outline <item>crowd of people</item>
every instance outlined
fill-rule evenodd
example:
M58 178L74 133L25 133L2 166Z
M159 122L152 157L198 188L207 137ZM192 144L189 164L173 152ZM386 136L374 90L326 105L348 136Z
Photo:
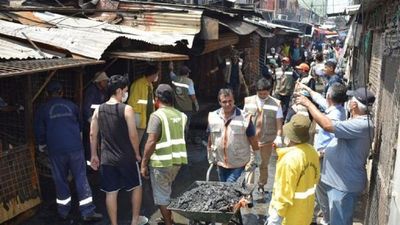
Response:
M209 163L217 166L218 180L224 182L234 182L245 172L255 167L259 167L258 190L261 194L269 194L264 188L268 180L268 168L271 156L275 151L278 156L271 200L266 225L291 224L310 225L320 209L323 216L322 224L341 225L351 225L355 205L366 184L366 161L369 153L370 139L373 132L373 123L368 113L375 99L374 95L364 87L349 92L341 74L337 74L336 62L322 51L312 51L313 62L307 61L298 41L294 50L288 50L288 55L282 55L272 48L267 58L268 71L255 83L256 93L241 99L240 84L243 79L242 64L237 51L233 50L230 59L226 61L225 74L226 86L218 91L217 100L220 107L208 114L208 129L207 155ZM83 107L84 123L80 122L80 113L77 105L63 98L63 84L57 81L51 81L46 89L50 99L37 110L35 121L35 136L40 151L47 151L52 167L52 174L56 188L58 212L61 219L67 219L71 208L71 195L68 184L68 171L74 176L81 214L84 221L102 220L102 215L96 212L86 174L85 159L92 169L100 172L101 190L106 193L106 203L108 216L112 225L117 225L117 197L120 190L131 192L132 214L132 225L146 224L149 220L140 214L142 199L142 178L150 179L155 204L159 206L164 225L174 224L171 212L167 207L170 202L172 184L182 166L188 163L186 140L190 119L199 109L193 82L189 77L190 69L182 65L176 75L173 64L169 64L171 84L160 84L153 91L153 84L158 78L159 70L157 66L149 65L142 76L130 84L126 77L119 75L108 76L103 72L97 73L90 87L86 90ZM142 140L145 147L139 148ZM84 139L80 140L82 130ZM317 85L324 87L318 90ZM243 108L238 107L240 101Z

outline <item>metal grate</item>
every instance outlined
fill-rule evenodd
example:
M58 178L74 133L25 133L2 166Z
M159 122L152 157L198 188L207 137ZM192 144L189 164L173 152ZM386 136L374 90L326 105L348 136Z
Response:
M40 203L39 197L40 193L34 166L30 152L27 146L23 145L0 153L0 197L1 201L0 210L0 223L1 223L11 218Z
M35 60L22 60L12 61L0 62L0 77L6 77L19 75L30 74L52 70L71 68L79 66L101 64L105 62L101 60L80 59L66 58L62 59L57 59Z
M25 118L25 110L24 100L25 96L24 90L26 89L25 84L20 77L15 77L13 78L0 79L0 96L3 101L3 105L0 108L0 142L2 143L2 147L0 149L6 150L11 147L20 145L26 142L26 138L24 126Z

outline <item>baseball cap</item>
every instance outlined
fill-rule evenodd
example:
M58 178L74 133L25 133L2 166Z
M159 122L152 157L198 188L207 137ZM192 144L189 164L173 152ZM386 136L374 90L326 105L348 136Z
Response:
M283 127L283 134L292 141L296 143L304 143L308 141L310 137L309 134L309 129L311 125L311 121L310 121L309 117L302 114L295 114L288 123L286 123Z
M350 90L345 93L349 96L353 96L354 97L363 104L367 106L371 106L374 103L375 99L375 95L365 87L362 87L355 90Z
M95 75L95 77L94 82L98 82L106 80L107 80L108 82L109 78L105 72L97 72Z
M303 70L301 71L308 72L310 69L309 65L305 63L301 63L300 65L296 66L296 69Z
M58 91L60 91L62 88L62 84L58 81L50 81L47 86L47 92L52 93Z
M166 84L161 84L157 87L156 91L156 95L157 97L172 101L173 97L173 90L170 85Z
M187 66L182 66L180 69L180 75L186 75L192 72L191 71Z

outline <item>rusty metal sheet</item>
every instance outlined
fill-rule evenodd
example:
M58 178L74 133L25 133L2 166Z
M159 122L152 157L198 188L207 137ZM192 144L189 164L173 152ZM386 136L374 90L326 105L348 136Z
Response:
M158 32L141 30L136 27L121 25L116 25L103 22L95 21L87 19L72 17L68 17L63 15L52 13L39 13L37 12L33 14L43 21L54 25L60 28L80 30L91 32L94 34L97 32L106 32L119 35L121 37L125 37L129 39L141 41L151 44L158 45L175 45L177 41L187 40L188 44L188 47L191 48L193 43L194 35L200 31L200 29L194 33L188 32L177 32L172 30L167 33Z
M188 7L184 8L180 7L175 7L171 5L155 4L151 4L127 2L120 2L119 9L130 10L136 10L134 11L143 10L164 10L167 12L145 12L137 14L133 14L121 13L124 18L122 24L134 27L142 30L149 31L165 33L196 34L200 32L201 26L201 21L203 10L201 9L195 9Z
M28 25L43 27L49 27L53 26L47 23L46 23L35 16L33 12L14 12L13 15L14 13L13 17L14 15L18 21L23 24Z
M47 71L54 70L71 68L81 66L102 64L106 61L101 60L81 59L64 58L62 59L55 59L33 60L18 60L12 61L0 62L0 78L8 77L13 76L30 74Z
M107 55L113 58L119 58L130 59L146 61L158 61L156 62L165 61L178 61L189 60L189 56L181 54L177 54L164 52L151 51L135 52L129 52L118 51L114 52L111 52Z
M89 17L98 21L103 21L110 22L114 21L117 17L117 13L113 12L97 12L93 15ZM105 0L101 0L97 3L96 8L97 9L118 9L119 2L117 1Z
M14 40L2 37L0 37L0 59L35 59L52 58L56 58L65 57L65 54L48 50L42 49L41 50L44 55L44 57L34 48L31 45Z

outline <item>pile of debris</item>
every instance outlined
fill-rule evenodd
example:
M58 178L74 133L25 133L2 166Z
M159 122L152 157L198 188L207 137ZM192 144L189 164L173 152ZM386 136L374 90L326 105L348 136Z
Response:
M233 205L239 202L244 194L243 188L237 183L201 183L195 187L189 190L183 194L178 198L174 199L169 206L169 208L179 209L189 211L195 212L216 211L229 211Z

